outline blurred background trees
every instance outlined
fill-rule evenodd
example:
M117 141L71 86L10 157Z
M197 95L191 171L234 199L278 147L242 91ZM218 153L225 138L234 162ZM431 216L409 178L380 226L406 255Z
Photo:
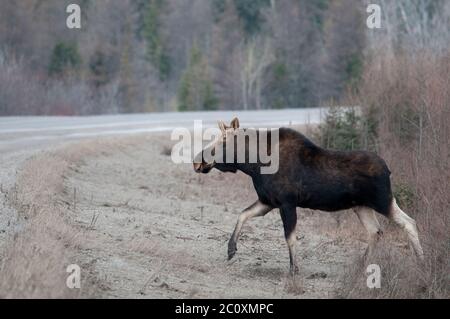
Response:
M86 114L191 110L291 108L322 106L341 99L350 91L358 88L366 66L380 56L432 46L441 52L448 49L449 2L444 0L380 1L383 15L382 30L370 30L365 26L367 2L358 0L119 0L101 1L85 0L79 1L82 11L82 30L69 30L66 26L66 7L71 1L49 0L4 1L0 6L0 49L1 55L0 114ZM17 96L22 91L33 92L34 99L19 100ZM20 88L17 81L21 78L27 79Z

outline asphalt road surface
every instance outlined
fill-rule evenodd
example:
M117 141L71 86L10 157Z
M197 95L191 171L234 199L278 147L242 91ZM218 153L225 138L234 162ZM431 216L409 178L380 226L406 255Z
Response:
M192 129L196 120L201 120L204 127L216 126L218 120L229 121L234 117L238 116L243 127L278 127L292 125L315 124L319 123L325 114L327 109L319 108L311 109L298 109L251 111L190 112L182 113L161 113L80 117L0 117L0 153L12 152L27 149L38 149L60 144L70 141L95 137L169 131L180 127Z

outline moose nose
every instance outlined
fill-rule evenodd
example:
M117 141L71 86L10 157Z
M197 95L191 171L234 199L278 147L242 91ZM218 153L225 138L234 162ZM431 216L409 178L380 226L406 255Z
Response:
M203 152L201 152L194 157L194 161L193 165L194 169L195 172L200 173L202 171L203 163Z
M202 169L202 163L195 163L193 164L195 172L200 173Z

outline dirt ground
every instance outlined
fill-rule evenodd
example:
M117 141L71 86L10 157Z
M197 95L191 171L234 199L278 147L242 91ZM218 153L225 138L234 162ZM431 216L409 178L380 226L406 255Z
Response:
M340 288L345 284L343 274L364 251L364 232L350 238L341 232L342 223L358 223L351 213L342 213L339 219L326 213L299 210L298 245L301 273L294 281L288 274L289 260L279 212L275 210L265 217L249 221L244 228L238 246L238 253L232 261L227 261L227 243L240 212L257 199L249 178L242 174L226 174L215 171L207 175L194 174L191 164L174 165L169 155L170 143L168 136L148 136L126 142L112 150L86 158L67 175L65 181L65 193L71 206L70 223L84 230L84 240L75 262L82 263L82 272L88 272L96 297L113 298L270 298L322 298L339 297Z
M238 244L238 252L233 260L227 261L227 244L240 212L256 200L256 194L249 178L243 174L225 174L214 170L208 175L195 174L190 164L175 165L171 160L170 154L172 143L168 135L154 134L120 138L106 138L77 143L32 156L25 163L17 163L17 180L9 192L9 213L14 206L19 212L12 222L11 231L4 232L1 250L0 293L4 297L189 298L340 298L344 287L348 286L346 274L362 258L366 245L366 233L352 212L344 212L331 214L298 209L299 221L297 230L300 273L294 280L289 274L289 259L279 212L275 210L264 217L250 220L245 226ZM81 266L82 289L76 292L68 291L65 282L67 275L64 268L71 263Z

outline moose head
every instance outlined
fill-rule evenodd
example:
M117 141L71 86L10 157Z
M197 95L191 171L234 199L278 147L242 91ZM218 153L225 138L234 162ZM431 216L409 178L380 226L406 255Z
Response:
M193 164L195 172L200 173L206 174L210 172L217 164L216 158L222 158L226 153L227 147L234 147L235 143L229 143L230 141L234 141L234 137L236 136L239 131L240 124L238 118L234 118L228 127L223 121L219 121L218 125L221 132L219 137L205 148L200 153L196 155ZM228 171L235 171L231 167ZM225 161L221 162L224 163Z

